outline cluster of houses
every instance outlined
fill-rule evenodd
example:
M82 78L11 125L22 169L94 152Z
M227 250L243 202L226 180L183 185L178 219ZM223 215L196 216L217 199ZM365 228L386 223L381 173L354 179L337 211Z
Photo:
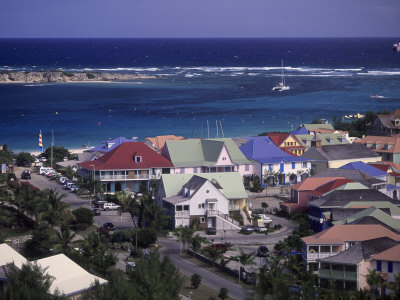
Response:
M134 139L119 138L107 141L96 147L85 152L74 162L80 175L100 182L106 194L121 191L139 192L154 188L153 182L158 182L154 200L172 217L172 227L187 226L196 220L203 228L214 227L218 230L238 230L240 224L231 217L236 214L244 214L245 210L250 208L248 194L244 189L243 177L257 175L263 187L285 185L290 185L290 200L281 203L281 209L291 213L302 210L308 213L311 227L316 234L303 238L302 256L308 268L317 272L321 282L335 281L339 287L361 289L367 286L365 276L369 269L376 269L385 280L394 281L394 274L400 273L400 203L399 199L400 185L400 135L384 136L378 135L357 139L349 137L347 132L335 130L331 124L307 124L289 133L269 133L265 137L189 139L172 135L146 138L145 143ZM378 116L374 129L381 134L396 134L400 128L400 111L396 111L391 117ZM391 126L391 130L382 129L387 122Z

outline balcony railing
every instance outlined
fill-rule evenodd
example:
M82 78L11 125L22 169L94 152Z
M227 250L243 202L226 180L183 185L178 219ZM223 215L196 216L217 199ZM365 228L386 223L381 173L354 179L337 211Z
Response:
M337 254L339 253L331 252L319 252L315 253L307 253L307 260L316 260L320 258L324 258L332 256Z
M147 179L156 178L156 176L155 175L143 174L136 174L134 175L102 175L98 176L98 175L95 177L97 181L98 180L104 181L111 180L128 180Z
M189 218L190 216L189 211L175 211L175 217L180 217Z
M342 270L318 269L318 277L327 278L337 279L344 280L357 280L357 272L354 272Z

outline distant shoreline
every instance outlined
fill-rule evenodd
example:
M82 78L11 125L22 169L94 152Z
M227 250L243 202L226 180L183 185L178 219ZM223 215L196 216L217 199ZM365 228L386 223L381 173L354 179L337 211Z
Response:
M127 81L138 80L155 79L160 78L156 76L121 73L95 72L77 72L55 71L26 72L2 71L0 74L0 84L35 84L58 83L108 83L118 81Z

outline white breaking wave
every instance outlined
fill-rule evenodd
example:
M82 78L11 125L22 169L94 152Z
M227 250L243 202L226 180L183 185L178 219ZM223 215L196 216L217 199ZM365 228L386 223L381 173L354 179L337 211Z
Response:
M400 71L369 71L365 73L357 73L357 75L367 75L374 76L387 76L400 75Z

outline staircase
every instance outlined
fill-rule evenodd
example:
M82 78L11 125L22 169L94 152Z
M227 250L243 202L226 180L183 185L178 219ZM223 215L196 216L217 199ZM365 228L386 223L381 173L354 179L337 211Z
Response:
M239 225L239 223L228 216L217 210L207 210L207 217L216 217L216 221L218 225L218 221L222 222L224 224L219 226L218 227L226 228L224 229L228 230L240 230L241 228ZM217 228L220 229L222 228Z

